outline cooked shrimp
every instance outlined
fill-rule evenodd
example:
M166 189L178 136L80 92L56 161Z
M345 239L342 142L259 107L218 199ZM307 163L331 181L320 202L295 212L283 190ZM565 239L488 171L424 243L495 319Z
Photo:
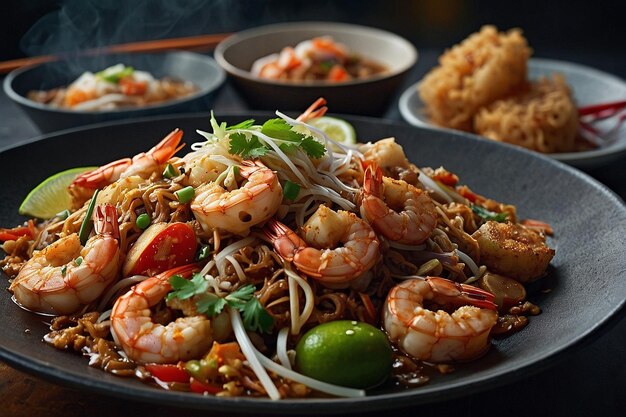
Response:
M265 57L261 58L254 62L251 69L251 73L257 75L262 78L275 79L288 78L289 74L289 71L297 71L298 67L301 67L304 71L311 65L310 60L306 59L302 59L296 55L294 48L290 46L283 48L279 54L272 54Z
M231 191L226 191L218 182L199 187L196 191L196 195L191 203L191 209L195 217L206 232L217 229L241 235L247 234L251 227L267 220L274 215L282 201L282 188L279 182L277 174L259 161L254 162L242 161L240 168L240 175L247 179L246 185Z
M351 78L342 66L346 62L349 52L345 45L335 42L329 37L320 37L300 42L296 47L287 46L283 48L280 53L274 53L258 59L252 64L251 73L262 78L272 79L295 80L324 79L338 81ZM333 65L330 69L324 70L317 69L317 71L309 72L321 63ZM342 77L333 77L333 68L341 68Z
M82 248L78 235L74 233L58 240L40 251L34 253L32 257L23 267L9 288L18 303L28 309L42 313L58 315L75 313L83 306L97 299L109 285L117 278L119 271L119 234L116 209L112 206L97 206L95 224L96 235L90 238Z
M131 158L126 158L115 161L89 172L79 175L68 188L71 198L71 208L75 209L79 208L92 196L96 189L100 189L116 181L121 178L137 175L145 179L149 177L161 165L168 161L174 154L184 146L184 144L179 146L183 133L180 129L175 129L160 142L146 153L141 153Z
M298 270L324 283L333 285L349 283L368 271L375 265L379 258L379 242L374 232L368 224L359 218L356 214L340 210L335 212L322 205L313 217L319 216L318 219L304 225L305 234L312 242L307 242L286 226L278 221L273 220L268 223L265 231L277 252L288 261L292 261Z
M180 360L186 360L198 357L209 350L213 341L213 332L210 320L205 316L201 315L179 318L165 325L153 322L150 308L162 301L171 289L169 278L177 274L186 278L199 269L196 265L185 265L164 272L139 283L116 301L111 312L111 332L115 341L124 351L129 358L140 363L174 363Z
M401 351L417 359L437 363L471 360L485 353L489 347L489 334L497 319L497 307L493 302L494 296L490 293L473 286L456 283L443 278L428 277L424 280L414 279L405 281L391 289L386 299L383 314L384 327L391 341L396 344ZM440 306L461 306L451 314L442 310L433 311L425 307L426 302L435 303Z
M105 186L97 196L96 202L98 205L103 204L109 204L116 205L121 202L122 202L126 193L136 189L141 185L146 183L147 181L136 175L117 180L109 185Z
M63 99L65 107L73 107L87 101L93 100L105 94L113 93L115 92L115 88L114 84L100 81L96 75L90 72L87 72L83 74L71 84L68 87Z
M394 141L396 140L392 137L390 138L382 139L370 144L361 145L363 152L364 160L374 162L384 170L387 170L398 167L403 168L409 168L410 164L401 146Z
M546 246L544 236L515 223L500 223L493 221L488 221L471 235L476 239L480 248L481 262L492 271L512 278L522 283L531 282L543 276L556 251Z
M328 36L314 38L309 41L305 41L296 46L296 54L316 60L335 60L342 61L346 59L348 55L348 50L346 46L340 43L336 42Z
M431 199L426 193L402 180L396 180L383 176L381 168L370 165L366 170L362 188L360 211L362 218L369 222L376 231L392 241L412 245L418 245L425 241L430 235L437 223L437 217L434 204Z

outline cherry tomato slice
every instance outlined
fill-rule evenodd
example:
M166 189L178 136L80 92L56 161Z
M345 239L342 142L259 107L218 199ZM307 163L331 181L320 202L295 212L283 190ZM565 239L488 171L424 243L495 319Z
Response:
M193 262L197 247L197 242L193 229L186 223L177 222L169 224L163 223L157 223L150 226L143 232L129 252L123 267L123 276L128 276L140 274L145 275L154 275L180 265L185 265Z

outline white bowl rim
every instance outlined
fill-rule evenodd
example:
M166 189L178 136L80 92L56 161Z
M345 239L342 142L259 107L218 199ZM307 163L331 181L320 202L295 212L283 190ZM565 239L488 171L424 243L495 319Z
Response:
M78 115L93 115L140 112L160 108L165 108L196 99L217 90L225 81L226 75L223 69L218 65L214 59L208 56L188 51L170 50L159 53L137 54L133 53L134 56L145 55L165 55L170 54L183 55L187 55L194 59L203 61L216 70L217 76L213 79L211 84L208 88L200 89L196 92L186 96L173 100L169 100L153 104L140 107L125 107L108 110L74 110L54 107L47 104L36 102L25 97L15 91L12 86L13 80L23 73L35 68L47 65L52 65L59 62L63 62L64 60L55 61L21 67L10 72L5 78L3 82L3 88L6 95L12 100L25 106L54 113ZM110 54L113 55L124 55L122 54Z
M415 65L418 59L418 52L414 45L406 39L392 32L377 28L341 22L317 21L306 21L302 22L292 22L280 23L258 26L235 33L218 44L214 54L215 60L229 73L258 83L276 86L303 88L317 88L321 87L332 88L338 88L353 85L370 83L385 79L392 78L409 70ZM376 35L399 42L408 52L408 59L406 64L393 70L362 79L351 80L346 82L332 83L325 81L312 81L304 83L285 81L270 80L252 75L249 70L242 69L232 64L224 58L224 51L234 44L262 35L283 32L292 32L302 30L319 30L323 32L325 28L358 35Z

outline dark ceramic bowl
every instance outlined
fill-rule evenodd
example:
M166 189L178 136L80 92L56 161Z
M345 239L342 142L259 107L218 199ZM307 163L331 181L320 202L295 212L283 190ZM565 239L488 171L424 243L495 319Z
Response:
M615 400L616 409L621 393L618 374L622 361L619 355L602 363L613 361L614 369L597 368L568 360L575 348L598 338L600 331L623 316L626 297L626 260L625 253L626 207L621 200L599 183L579 171L540 155L463 133L420 128L376 119L350 117L360 140L367 141L395 135L410 160L419 166L444 166L459 175L462 182L481 194L516 205L521 218L535 218L548 222L556 233L548 242L557 251L547 277L528 288L530 301L541 307L542 314L530 317L528 327L504 339L497 339L488 353L478 360L460 365L449 375L433 375L429 384L409 390L398 390L388 386L378 387L363 398L315 398L274 401L267 398L232 398L196 395L192 393L160 390L131 378L121 378L88 366L88 359L47 346L42 339L48 328L43 319L16 306L7 291L0 292L0 360L41 377L79 389L146 403L208 410L206 416L245 413L251 416L284 414L305 415L324 415L342 413L377 414L399 415L392 408L412 406L415 415L425 415L420 406L430 402L452 402L456 399L517 381L510 389L498 391L509 403L484 395L465 402L477 408L477 416L494 404L503 404L499 416L522 415L526 403L535 398L553 398L558 393L538 390L528 376L561 362L560 373L553 379L566 390L596 392L587 370L618 384L605 392L602 401ZM208 130L208 114L195 115L174 116L105 124L47 135L0 152L0 164L6 172L20 172L19 182L11 175L0 176L3 198L0 202L0 225L9 228L26 220L18 214L18 208L25 195L44 178L70 167L99 165L146 150L176 126L186 132L185 143L204 139L194 133L195 129ZM216 117L230 125L249 118L261 121L273 116L268 112ZM450 405L440 404L437 415L449 415ZM589 353L598 359L607 352L593 348ZM557 408L562 416L569 405L559 404L546 410ZM0 271L0 283L7 287L7 277ZM84 142L87 137L91 146L75 152ZM38 163L24 169L34 159ZM159 415L167 415L159 408Z
M8 97L18 105L32 120L43 133L84 125L107 121L165 114L208 110L217 91L224 81L225 75L222 69L210 57L194 53L181 51L173 51L159 54L116 54L82 57L18 69L10 73L4 80L4 90ZM68 85L86 71L96 72L119 63L129 65L139 70L150 72L156 78L168 77L191 82L198 88L196 92L180 99L167 101L138 108L130 107L104 111L80 111L56 108L30 100L26 96L30 90L45 90Z
M217 46L214 57L221 67L230 75L235 87L253 108L271 110L276 109L302 111L320 97L327 98L333 112L368 115L381 115L387 109L394 94L401 85L406 73L416 64L418 53L411 43L395 34L378 29L348 24L324 22L300 22L264 26L240 32L228 38ZM302 41L321 36L332 36L336 41L346 44L351 51L379 62L389 68L385 73L362 79L339 83L317 82L294 82L264 79L251 74L250 70L253 63L258 58L279 52L286 46L294 46Z

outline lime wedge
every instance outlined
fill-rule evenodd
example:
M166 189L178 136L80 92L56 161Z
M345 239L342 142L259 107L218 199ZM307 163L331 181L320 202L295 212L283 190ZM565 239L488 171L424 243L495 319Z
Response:
M326 116L317 118L312 119L308 122L311 126L315 127L323 131L331 139L339 143L346 144L356 144L356 133L352 125L345 120Z
M47 178L33 189L26 197L19 208L19 213L26 216L47 219L70 207L70 197L67 188L79 174L96 169L98 167L79 167L63 171Z

